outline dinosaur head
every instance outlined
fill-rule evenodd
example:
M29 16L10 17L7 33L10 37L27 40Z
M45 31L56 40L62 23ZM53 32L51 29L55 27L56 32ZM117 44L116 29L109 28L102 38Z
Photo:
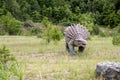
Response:
M85 48L87 44L87 41L81 38L80 39L76 39L73 41L73 45L78 47L82 47Z

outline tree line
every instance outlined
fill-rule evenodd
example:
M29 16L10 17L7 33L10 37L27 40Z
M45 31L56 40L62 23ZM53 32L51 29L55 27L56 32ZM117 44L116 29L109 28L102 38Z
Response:
M12 27L14 23L18 29L19 27L20 22L25 22L29 20L30 20L36 23L40 23L42 22L44 18L48 18L48 20L54 24L58 24L67 25L74 23L80 23L86 25L94 26L94 24L102 25L107 26L111 27L109 28L114 28L119 25L120 21L120 0L0 0L0 26L5 26L11 30L10 33L15 34L17 33L11 33L13 32L12 30L16 28ZM15 30L18 32L20 31ZM13 23L11 22L14 21ZM9 27L10 25L11 27ZM12 21L9 21L10 20Z

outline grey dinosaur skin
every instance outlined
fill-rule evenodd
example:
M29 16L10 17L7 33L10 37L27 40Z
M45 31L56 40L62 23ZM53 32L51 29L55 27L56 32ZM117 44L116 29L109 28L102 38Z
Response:
M74 48L74 47L78 47L78 51L81 52L83 52L86 46L86 44L81 44L83 43L79 40L74 40L66 36L65 38L66 42L66 50L72 54L70 55L75 55L76 54ZM77 42L77 44L74 43Z
M75 55L76 54L74 48L74 47L78 47L78 51L81 52L83 52L87 44L87 41L86 41L89 35L89 33L87 29L85 29L87 28L82 25L78 24L76 25L72 25L66 28L65 33L64 31L65 34L66 48L67 51L71 53L71 55Z

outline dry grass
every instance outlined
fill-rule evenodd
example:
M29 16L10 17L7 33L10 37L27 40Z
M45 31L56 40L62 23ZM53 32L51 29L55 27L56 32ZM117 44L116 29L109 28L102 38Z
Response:
M112 43L112 38L106 38L92 37L92 39L88 41L88 44L86 49L84 53L82 54L77 53L77 55L73 57L69 55L70 54L66 52L65 47L64 39L60 41L56 44L57 43L52 42L49 44L45 44L47 43L43 40L39 38L32 36L34 37L18 36L1 36L0 39L0 46L5 45L11 50L11 53L15 54L19 61L24 62L26 66L26 70L24 72L24 80L103 80L101 79L96 79L95 76L94 71L98 62L107 61L114 61L119 62L120 60L120 46L113 46Z

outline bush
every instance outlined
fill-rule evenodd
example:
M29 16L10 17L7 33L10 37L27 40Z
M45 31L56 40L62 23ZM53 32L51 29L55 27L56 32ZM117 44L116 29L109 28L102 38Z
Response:
M18 62L17 62L15 57L11 54L10 55L10 51L4 46L1 48L0 49L0 80L12 80L12 79L15 75L18 79L19 77L19 80L22 80L22 75L24 74L22 74L20 69L19 71L20 66L18 64Z
M59 41L61 38L62 33L57 29L57 26L52 26L51 32L51 36L52 40L57 41Z
M45 38L48 43L52 40L55 41L59 41L61 39L61 35L62 35L61 31L60 31L56 28L58 27L54 25L50 22L49 21L47 18L44 18L42 22L43 26L42 33L42 38L43 36L44 40Z
M8 15L4 15L0 17L0 24L2 24L4 28L2 29L6 30L4 31L11 35L19 35L21 33L22 29L22 27L21 22L12 17L10 13L6 14Z
M120 32L120 24L118 24L117 28L116 26L116 30L119 34Z
M116 33L113 37L112 43L114 44L112 45L120 45L120 33Z
M52 40L55 41L59 41L60 40L62 35L61 30L60 32L57 28L57 26L55 26L51 24L52 25L50 25L46 28L42 30L42 38L43 36L44 40L45 38L48 43Z
M93 31L94 23L94 18L93 18L91 13L86 13L81 15L79 20L80 24L81 24L87 27L87 28L90 32Z
M100 30L98 25L95 25L93 28L93 29L92 33L96 35L99 35Z
M7 62L10 61L15 61L15 57L11 54L10 53L8 49L7 50L5 46L4 45L1 49L0 47L0 63L3 63L1 64L6 65Z
M36 35L40 33L41 31L39 27L34 27L29 30L30 35Z
M8 34L6 31L4 26L2 25L0 25L0 35L4 35Z
M113 29L101 27L99 29L99 36L102 37L112 37L114 34L115 33Z
M23 26L22 36L23 35L38 35L41 31L40 26L42 25L39 23L35 23L30 20L23 23L24 28Z
M108 37L108 33L105 31L100 31L99 34L100 37Z

